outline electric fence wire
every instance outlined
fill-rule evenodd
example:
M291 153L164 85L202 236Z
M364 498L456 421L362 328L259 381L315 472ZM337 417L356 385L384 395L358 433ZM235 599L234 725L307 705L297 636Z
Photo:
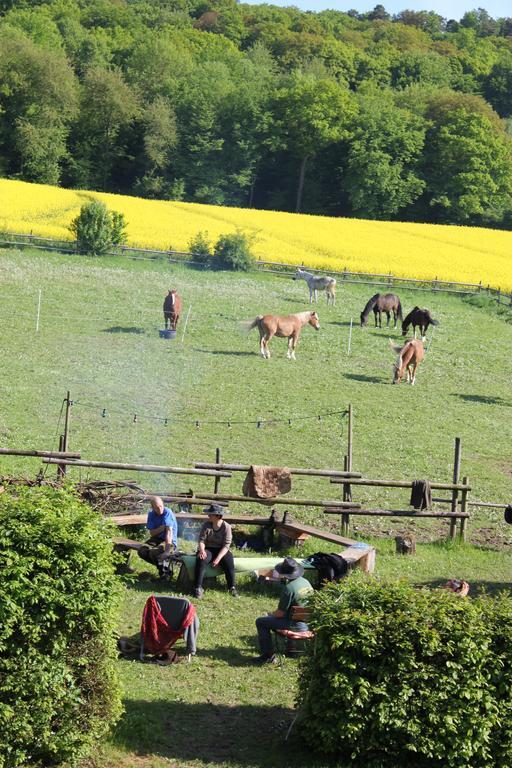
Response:
M60 411L54 436L53 436L49 450L52 451L58 449L57 439L60 431L60 426L64 409L66 402L67 398L64 398L62 402ZM51 465L47 464L42 471L42 477L44 478L50 466ZM56 449L52 446L56 446Z

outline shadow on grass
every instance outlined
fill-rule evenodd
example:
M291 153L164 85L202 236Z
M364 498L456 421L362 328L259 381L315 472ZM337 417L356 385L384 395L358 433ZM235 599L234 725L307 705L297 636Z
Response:
M289 740L285 741L286 734L296 714L293 709L277 705L219 705L209 702L192 704L168 700L144 701L125 701L125 712L113 735L113 741L121 747L130 749L139 756L153 755L171 760L174 766L190 762L195 765L214 766L241 765L263 768L278 765L282 768L321 768L327 764L313 761L305 746L300 749L300 726L296 726ZM280 674L280 670L275 668L267 672Z
M496 405L508 407L512 407L512 401L508 401L503 398L499 396L473 395L464 394L458 393L452 393L452 396L457 397L467 402L471 402L481 404L492 405Z
M326 324L335 326L344 327L350 327L350 321L327 321L327 323ZM358 322L357 325L354 321L353 326L353 328L360 327Z
M376 383L383 384L387 383L387 379L381 377L371 376L361 374L343 373L344 377L354 381L365 383Z
M237 357L248 356L254 356L256 353L253 351L222 350L216 350L200 348L194 348L193 351L212 355L233 356Z
M109 333L117 333L134 334L138 334L140 335L145 334L145 330L141 328L132 326L128 327L118 326L113 326L108 328L104 328L102 332Z

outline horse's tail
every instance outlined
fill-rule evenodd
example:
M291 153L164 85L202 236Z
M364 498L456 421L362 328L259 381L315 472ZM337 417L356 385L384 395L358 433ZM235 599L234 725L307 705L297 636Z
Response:
M433 326L437 326L439 325L439 321L438 321L431 316L429 312L429 318L430 324L435 325Z
M398 301L397 310L397 317L401 322L403 319L402 308L400 300L399 300L397 296L397 303Z
M402 350L402 345L397 345L391 340L393 339L389 339L389 344L391 348L395 354L400 355L400 354Z
M251 320L241 321L240 324L244 331L248 332L254 328L259 326L263 316L260 315Z

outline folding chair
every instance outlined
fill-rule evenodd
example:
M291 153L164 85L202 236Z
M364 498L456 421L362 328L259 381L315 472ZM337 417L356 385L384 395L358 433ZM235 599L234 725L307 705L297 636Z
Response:
M141 644L140 659L144 659L145 647L149 653L162 653L170 649L178 639L183 638L186 644L187 659L190 663L191 658L196 652L196 642L200 624L194 606L187 598L170 596L152 595L146 602L143 614L141 630Z

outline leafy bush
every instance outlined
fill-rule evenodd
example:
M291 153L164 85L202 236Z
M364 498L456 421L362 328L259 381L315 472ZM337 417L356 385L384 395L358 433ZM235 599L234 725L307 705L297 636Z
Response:
M200 231L189 241L188 248L189 252L193 255L193 260L198 263L202 264L204 266L208 266L211 264L212 256L212 250L210 240L207 231Z
M251 252L249 236L239 231L236 233L221 235L215 245L212 263L215 268L223 270L248 271L255 266L255 258Z
M105 204L98 200L94 200L81 207L80 213L71 223L69 229L75 235L80 253L96 256L103 255L113 248L126 242L126 223L124 215L118 212L109 212Z
M2 768L55 766L64 763L71 765L89 752L120 714L120 697L114 670L115 648L113 629L118 591L112 560L110 533L104 520L67 491L44 488L17 489L0 495L0 569L2 576L0 595L0 764Z
M344 766L431 768L504 768L512 763L512 603L511 597L464 599L442 590L416 590L410 585L351 579L339 585L330 585L315 595L313 628L316 632L315 653L306 659L301 667L298 700L305 710L300 732L312 747L338 758Z

